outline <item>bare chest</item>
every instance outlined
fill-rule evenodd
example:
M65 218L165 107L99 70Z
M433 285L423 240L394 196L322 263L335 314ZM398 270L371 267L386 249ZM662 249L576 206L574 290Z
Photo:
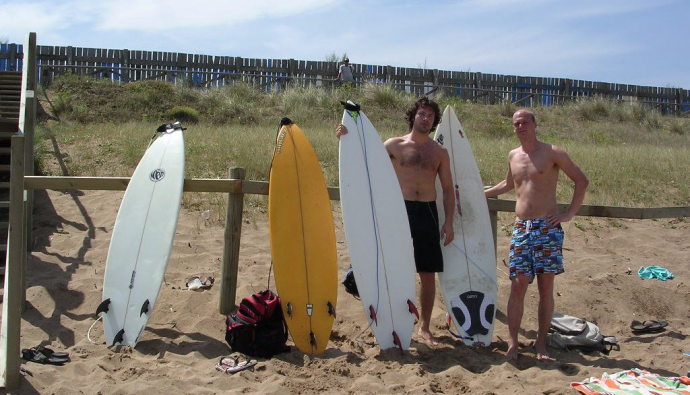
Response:
M438 167L440 163L440 157L432 150L426 147L420 147L401 147L399 154L399 165L403 167L409 167L421 170L426 170L435 171Z
M511 163L511 171L515 181L519 184L526 182L542 182L550 181L558 177L558 168L551 158L545 155L527 154L521 153L512 158Z

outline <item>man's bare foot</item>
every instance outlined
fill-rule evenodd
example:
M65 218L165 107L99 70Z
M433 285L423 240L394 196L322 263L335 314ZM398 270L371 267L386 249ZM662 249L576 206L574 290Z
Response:
M537 360L548 360L552 361L556 359L551 357L550 356L547 349L545 348L539 347L535 347L537 354Z
M429 345L433 346L438 345L438 343L434 336L428 331L424 331L420 329L418 332L418 335L421 336L424 341Z
M519 351L517 346L510 346L506 355L506 359L510 361L514 361L518 360L519 356Z

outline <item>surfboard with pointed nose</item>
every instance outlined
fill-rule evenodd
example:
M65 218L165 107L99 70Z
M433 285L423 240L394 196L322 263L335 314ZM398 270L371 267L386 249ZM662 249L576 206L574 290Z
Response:
M344 227L352 266L365 315L382 350L394 347L407 351L411 341L416 312L414 304L416 291L416 279L412 241L407 214L399 182L388 154L375 128L363 112L350 102L350 107L345 109L342 120L349 132L340 138L339 157L340 192Z
M159 127L160 135L148 148L135 170L127 187L116 218L108 253L104 280L102 301L96 312L102 314L106 345L121 345L135 347L150 317L159 293L170 255L178 221L183 188L185 165L184 144L182 127L178 123Z
M323 172L315 152L308 139L296 123L284 118L277 136L270 175L268 208L271 249L277 293L281 300L283 314L295 346L305 354L320 354L326 350L336 314L337 296L337 257L335 231L330 202Z
M497 298L496 258L488 208L478 167L465 131L452 108L448 105L443 112L442 119L435 132L434 139L445 147L450 157L451 170L456 201L453 220L455 239L447 246L442 246L444 269L438 276L446 307L458 337L467 345L490 345L493 333ZM437 204L440 218L444 218L445 213L442 201L443 192L439 181L437 178Z

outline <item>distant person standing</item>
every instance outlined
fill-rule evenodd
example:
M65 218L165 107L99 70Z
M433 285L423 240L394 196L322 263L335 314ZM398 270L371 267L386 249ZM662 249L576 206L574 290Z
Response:
M342 64L339 67L339 72L336 80L340 82L340 83L344 83L348 82L350 83L354 83L353 67L349 63L349 58L345 57Z
M510 246L510 267L511 290L507 307L509 337L508 360L518 360L518 336L524 309L524 299L529 285L537 277L539 295L538 316L538 329L535 347L538 359L550 359L547 346L547 334L554 311L554 276L564 271L562 257L563 230L560 224L571 220L582 204L588 184L586 176L561 147L538 141L536 132L537 122L533 113L522 108L513 115L514 131L521 145L509 152L507 178L484 192L486 197L495 197L514 189L516 193L516 218ZM566 213L558 213L556 190L560 170L575 184L571 203Z

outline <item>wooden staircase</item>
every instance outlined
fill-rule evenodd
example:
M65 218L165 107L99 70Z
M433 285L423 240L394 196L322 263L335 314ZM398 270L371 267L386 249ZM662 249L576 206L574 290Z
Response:
M21 97L22 79L22 72L0 71L0 267L0 273L4 275L4 267L7 249L7 240L9 217L10 162L11 150L11 136L17 133L19 125L19 118Z

